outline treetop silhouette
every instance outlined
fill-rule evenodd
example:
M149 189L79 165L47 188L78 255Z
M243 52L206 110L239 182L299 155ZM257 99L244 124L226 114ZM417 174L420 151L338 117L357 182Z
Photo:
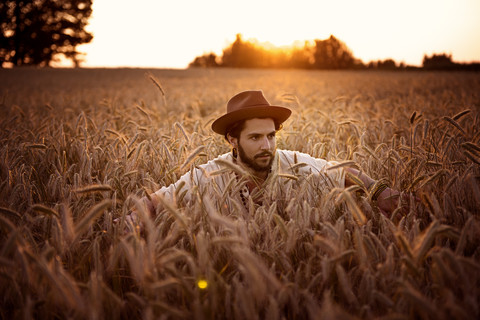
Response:
M241 34L237 34L235 41L223 50L222 56L218 56L214 53L208 53L197 57L190 63L189 67L221 67L244 68L285 68L308 69L334 70L357 69L402 70L417 70L422 68L410 66L406 66L404 62L396 63L391 57L384 60L372 61L365 65L360 59L355 58L352 52L347 45L332 35L328 38L323 40L305 41L303 47L295 46L280 48L263 45L254 40L244 40ZM480 70L480 63L461 64L453 62L451 55L441 54L435 54L430 57L425 55L423 60L423 69L428 70L471 70L476 71Z
M268 47L252 40L244 41L241 34L237 34L236 39L231 45L224 49L222 57L218 57L213 53L209 53L197 58L189 65L193 67L223 67L246 68L295 68L336 69L341 69L354 68L362 65L361 61L353 57L353 55L343 42L340 41L333 36L325 40L316 40L313 42L304 41L304 47L294 46L283 48Z

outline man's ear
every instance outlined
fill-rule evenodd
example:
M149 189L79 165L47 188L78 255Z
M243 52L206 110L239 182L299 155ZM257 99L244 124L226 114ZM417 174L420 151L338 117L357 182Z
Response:
M230 143L233 148L237 148L238 144L238 139L234 137L229 134L227 134L227 138L229 143Z

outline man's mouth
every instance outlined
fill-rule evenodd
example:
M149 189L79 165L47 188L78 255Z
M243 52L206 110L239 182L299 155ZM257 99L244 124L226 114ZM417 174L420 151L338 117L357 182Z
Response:
M271 153L265 152L266 153L262 153L255 156L255 159L262 159L269 158L273 156Z

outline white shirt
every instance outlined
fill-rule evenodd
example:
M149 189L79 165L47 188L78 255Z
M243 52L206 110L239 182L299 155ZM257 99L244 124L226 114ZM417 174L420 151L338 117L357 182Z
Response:
M274 159L271 170L265 182L250 194L246 185L247 178L240 171L247 173L235 164L231 153L227 153L196 167L185 174L175 183L157 190L155 194L172 204L193 206L201 200L210 204L219 212L226 214L236 211L252 212L252 203L256 209L263 206L267 211L274 203L277 211L288 210L289 203L300 205L307 201L309 206L314 207L324 205L323 201L328 193L335 188L344 188L345 174L342 168L327 169L339 163L332 161L327 161L323 159L315 158L307 154L295 151L277 150Z

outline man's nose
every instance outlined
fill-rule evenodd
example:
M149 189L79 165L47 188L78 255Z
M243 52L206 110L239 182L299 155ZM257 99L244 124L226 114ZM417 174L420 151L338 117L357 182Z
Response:
M263 150L269 150L271 147L271 143L268 138L269 137L264 137L262 140L262 144L261 146Z

